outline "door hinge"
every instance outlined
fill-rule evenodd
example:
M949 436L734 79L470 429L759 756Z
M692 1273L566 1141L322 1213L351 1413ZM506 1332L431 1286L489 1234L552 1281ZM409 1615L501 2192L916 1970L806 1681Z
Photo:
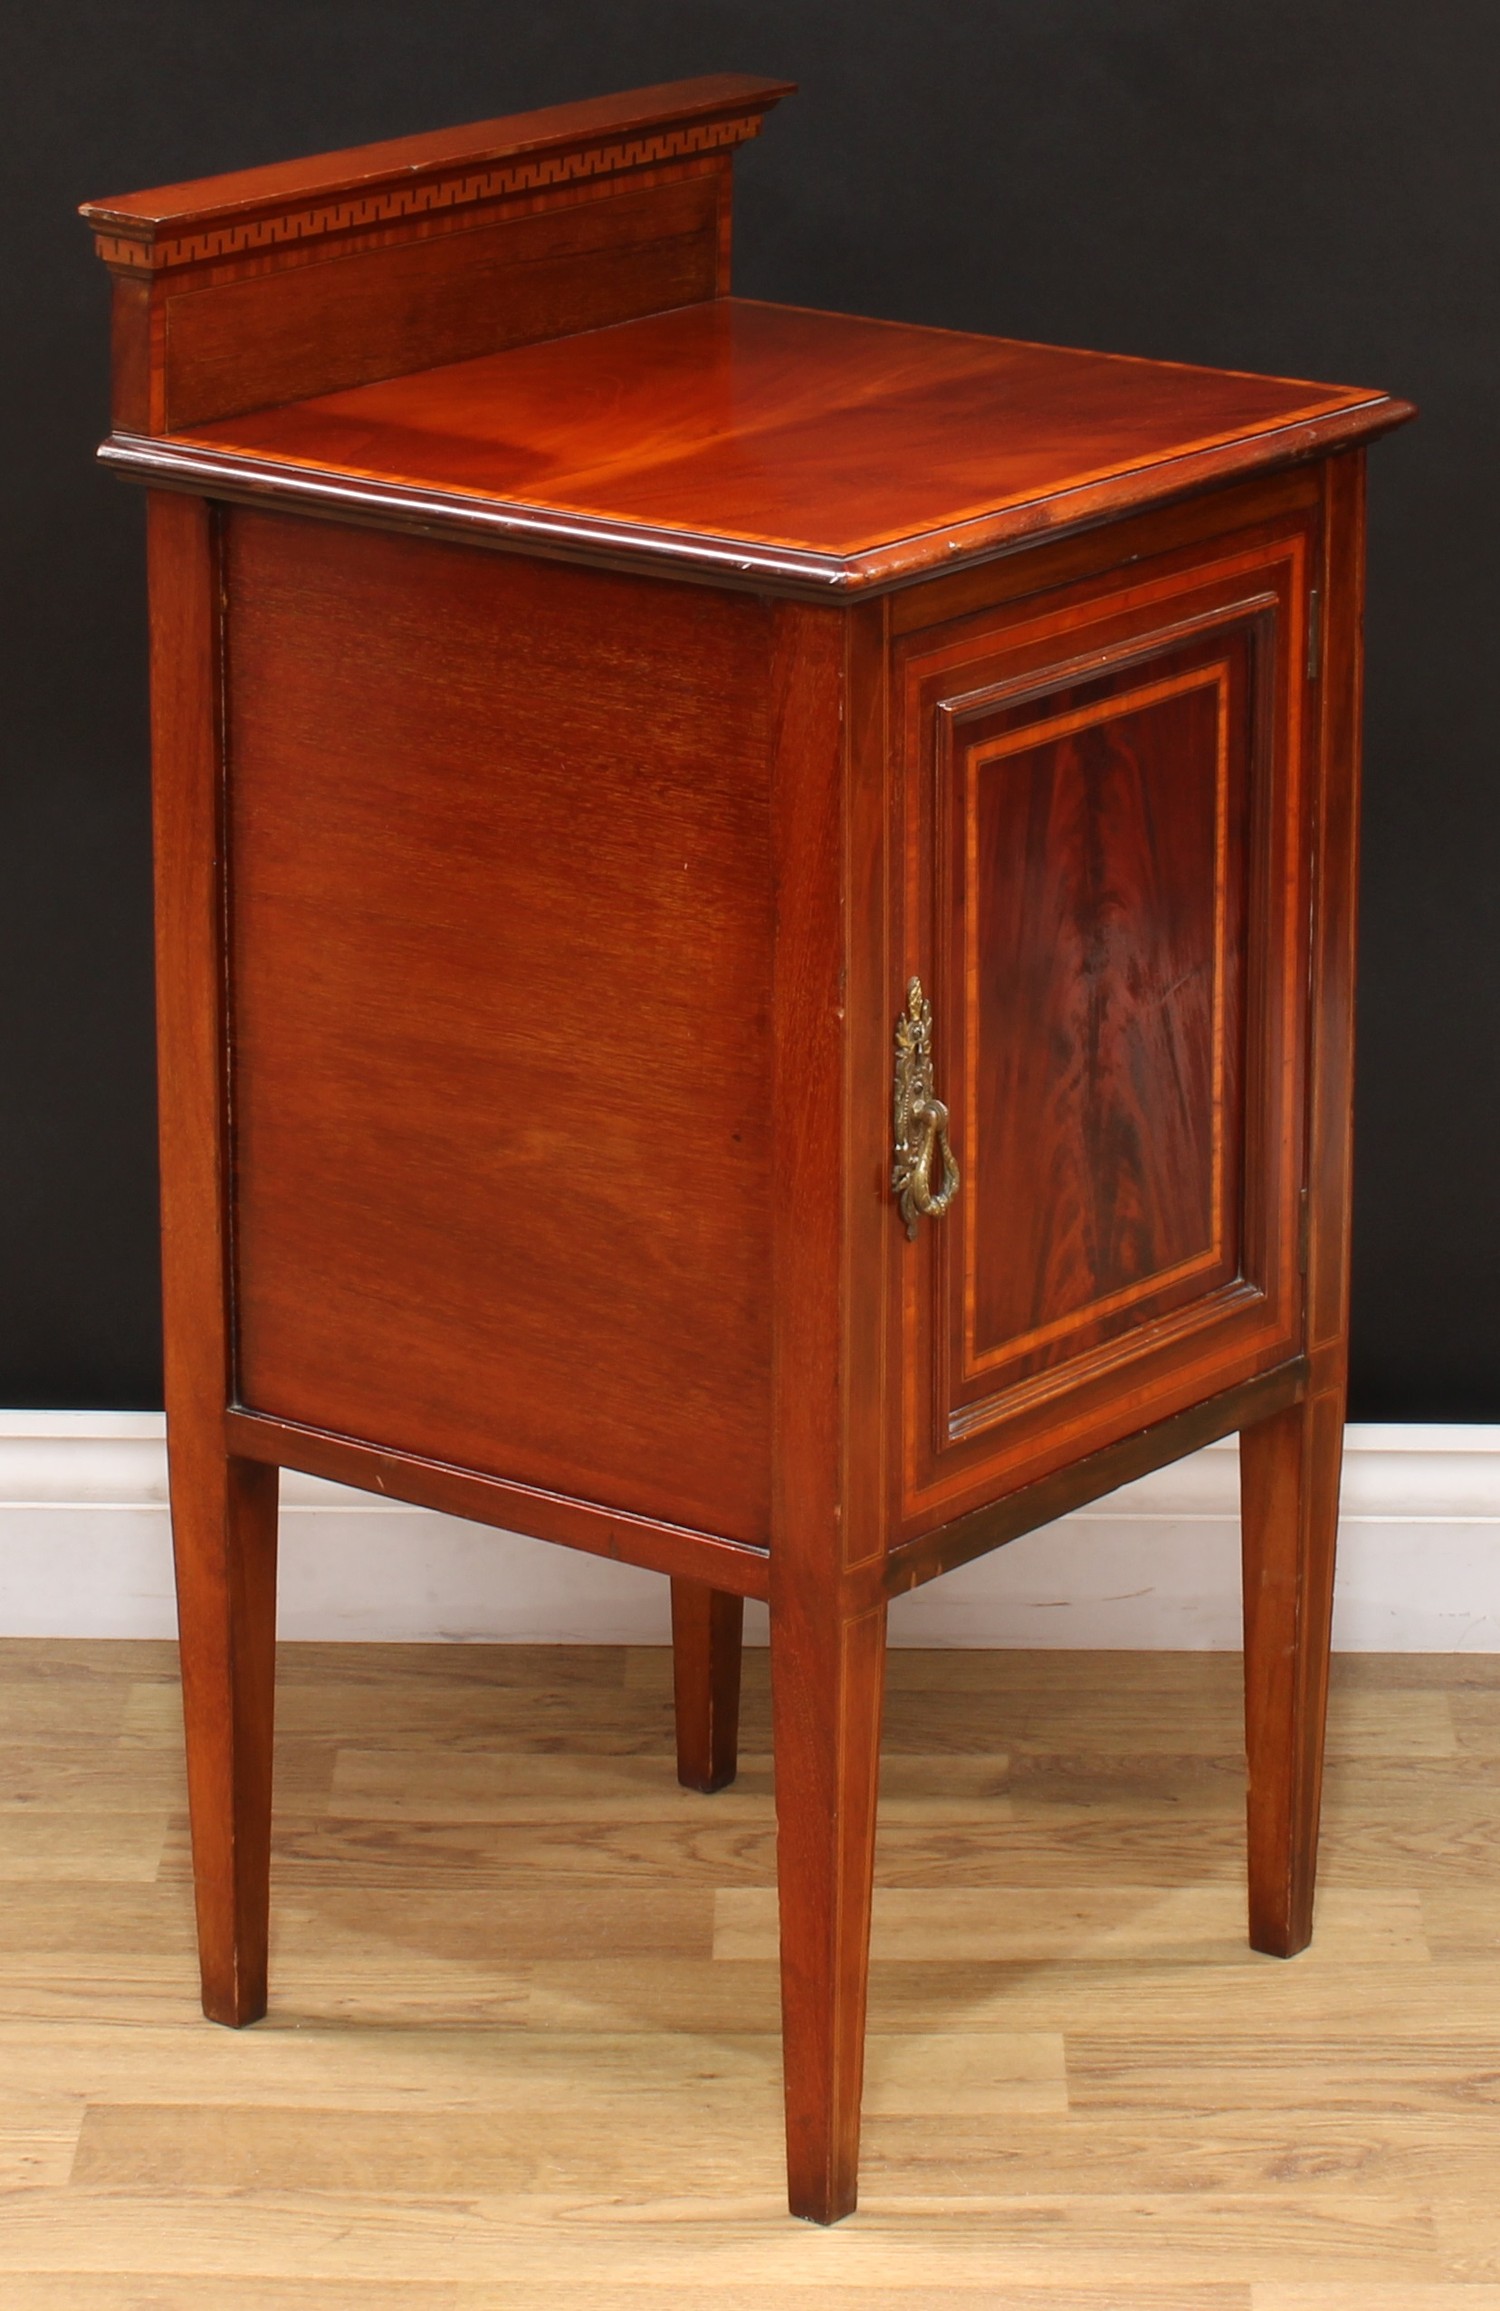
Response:
M1321 608L1320 593L1317 588L1311 588L1307 601L1307 655L1306 672L1308 681L1316 680L1320 672L1321 658Z
M1298 1271L1304 1277L1308 1274L1310 1253L1310 1197L1308 1188L1304 1186L1301 1190L1298 1233Z

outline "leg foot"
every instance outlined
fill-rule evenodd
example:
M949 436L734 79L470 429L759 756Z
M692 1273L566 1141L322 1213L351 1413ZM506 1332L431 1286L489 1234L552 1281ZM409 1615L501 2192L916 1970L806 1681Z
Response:
M257 2020L266 2010L272 1759L278 1470L171 1438L169 1448L193 1863L204 2012L212 2019L235 2027Z
M1340 1384L1241 1433L1250 1942L1254 1948L1278 1956L1293 1956L1311 1936L1327 1696L1335 1547L1343 1434L1344 1392Z
M736 1773L744 1599L690 1579L671 1579L673 1661L678 1777L682 1786L709 1794L733 1782Z
M777 1816L784 2063L790 2209L820 2225L833 2223L854 2209L856 2198L886 1627L885 1605L857 1619L819 1627L791 1611L779 1612L773 1598L771 1630L773 1727Z

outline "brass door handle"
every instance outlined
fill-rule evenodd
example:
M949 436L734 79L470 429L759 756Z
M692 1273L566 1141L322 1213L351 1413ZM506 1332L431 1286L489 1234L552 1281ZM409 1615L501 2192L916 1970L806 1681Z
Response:
M949 1209L959 1188L960 1176L947 1136L948 1110L934 1091L931 1050L932 1012L916 976L909 981L906 1005L895 1030L894 1127L895 1150L892 1183L908 1238L915 1241L920 1217L941 1218ZM941 1182L935 1189L932 1182L933 1167L941 1153Z

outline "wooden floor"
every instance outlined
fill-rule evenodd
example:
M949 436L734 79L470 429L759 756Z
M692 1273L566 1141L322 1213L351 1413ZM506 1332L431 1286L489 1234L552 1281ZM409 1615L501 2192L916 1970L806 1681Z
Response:
M681 1793L672 1775L667 1655L595 1648L289 1647L282 1674L272 2016L248 2034L222 2032L196 2015L176 1681L165 1646L11 1641L0 1646L0 2303L6 2311L642 2311L689 2304L719 2311L981 2311L1500 2311L1500 1658L1348 1658L1338 1666L1318 1937L1290 1965L1252 1956L1243 1945L1238 1661L1225 1656L897 1652L888 1711L862 2209L823 2234L783 2213L765 1655L751 1656L742 1781L713 1799Z

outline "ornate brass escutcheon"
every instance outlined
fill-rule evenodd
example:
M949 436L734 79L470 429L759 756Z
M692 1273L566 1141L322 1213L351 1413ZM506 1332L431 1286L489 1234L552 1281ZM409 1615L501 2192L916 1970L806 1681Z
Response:
M892 1184L909 1240L917 1238L919 1217L940 1218L948 1211L961 1180L947 1136L948 1109L935 1095L931 1054L932 1010L915 975L909 982L906 1005L895 1030L894 1127L895 1153ZM935 1189L932 1182L933 1165L941 1151L941 1183Z

